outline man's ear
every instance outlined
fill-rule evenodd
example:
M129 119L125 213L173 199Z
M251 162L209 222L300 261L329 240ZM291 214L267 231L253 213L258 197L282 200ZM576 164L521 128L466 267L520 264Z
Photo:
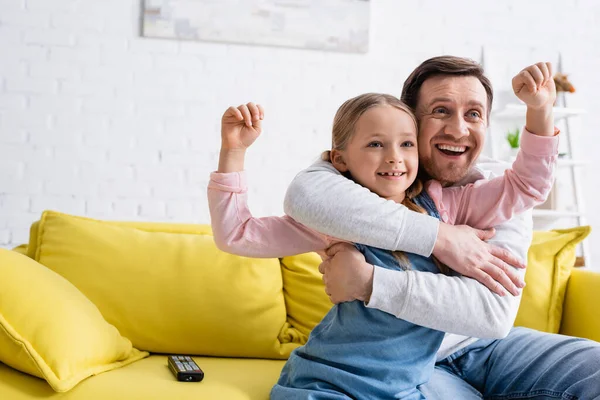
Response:
M342 151L333 149L335 150L331 150L330 155L330 160L332 164L338 171L343 172L347 172L348 168L344 160L343 156Z

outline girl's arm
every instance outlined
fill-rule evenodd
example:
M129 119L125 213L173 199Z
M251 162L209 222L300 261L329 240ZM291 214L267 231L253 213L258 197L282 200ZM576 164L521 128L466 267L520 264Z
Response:
M208 198L214 239L218 249L243 256L260 257L280 257L312 251L321 250L328 246L329 242L324 236L301 225L288 217L253 218L247 206L247 187L245 173L243 172L245 152L261 133L261 122L264 116L263 108L252 103L235 108L231 107L223 114L221 131L222 141L218 172L212 173L208 188Z
M208 199L215 244L220 250L243 256L252 257L276 258L325 249L330 243L326 237L298 223L288 216L256 218L252 216L247 204L247 188L245 171L240 172L222 173L216 172L212 173L208 188Z

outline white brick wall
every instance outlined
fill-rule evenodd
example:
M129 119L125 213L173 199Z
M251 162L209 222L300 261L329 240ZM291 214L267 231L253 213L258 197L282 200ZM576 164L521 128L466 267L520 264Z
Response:
M600 124L592 112L600 108L600 52L600 3L593 0L505 1L499 2L426 0L422 1L372 0L370 53L363 55L333 53L296 49L148 39L139 36L140 1L117 0L0 0L0 247L10 247L26 241L29 227L44 208L108 219L167 220L204 223L209 221L205 192L209 173L216 167L219 143L219 118L225 107L252 100L266 107L265 133L248 154L247 166L251 173L251 207L256 215L281 214L284 191L292 177L327 148L332 117L339 104L348 97L367 91L400 92L404 78L423 58L446 53L479 59L483 45L486 55L486 67L498 89L508 86L510 76L528 63L563 53L564 63L579 91L571 97L573 105L591 110L580 122L576 140L579 157L592 161L585 175L591 184L585 189L586 203L590 209L600 197L598 178L592 171L600 169L600 158L594 155ZM600 237L596 232L591 238L594 257L600 263ZM588 222L600 229L600 215L594 212Z

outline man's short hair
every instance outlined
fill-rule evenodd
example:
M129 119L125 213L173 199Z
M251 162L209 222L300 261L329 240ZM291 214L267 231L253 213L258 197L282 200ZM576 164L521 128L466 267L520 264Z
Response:
M419 91L423 83L428 79L435 76L474 76L481 82L487 94L488 106L487 114L488 119L491 111L493 99L493 90L490 80L484 75L484 71L480 64L470 59L466 58L451 56L437 56L429 59L420 64L410 75L404 83L401 100L415 111L418 100Z

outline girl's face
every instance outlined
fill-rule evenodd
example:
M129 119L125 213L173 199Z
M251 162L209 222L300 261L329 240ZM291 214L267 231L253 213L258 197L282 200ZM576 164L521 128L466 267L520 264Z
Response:
M417 132L412 118L406 112L391 106L376 106L366 111L357 121L354 134L344 150L332 150L331 157L333 165L342 172L349 171L355 181L383 198L400 202L404 201L405 193L416 178L418 167Z

